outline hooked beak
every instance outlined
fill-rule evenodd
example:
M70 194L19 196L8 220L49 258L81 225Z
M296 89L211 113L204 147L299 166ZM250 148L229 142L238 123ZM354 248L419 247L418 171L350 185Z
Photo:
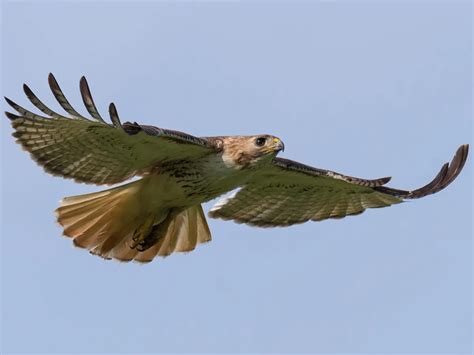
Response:
M275 151L280 152L280 151L284 151L284 144L280 139L275 137L273 140L274 140L274 147Z

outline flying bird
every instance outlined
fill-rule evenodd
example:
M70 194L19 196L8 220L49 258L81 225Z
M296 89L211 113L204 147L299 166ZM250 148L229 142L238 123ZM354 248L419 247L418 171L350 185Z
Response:
M234 194L219 201L209 212L209 217L235 221L259 227L277 227L360 214L368 208L384 207L436 193L450 184L462 170L468 155L468 144L463 145L458 148L451 162L444 164L433 180L421 188L409 191L385 187L391 177L368 180L317 168L276 156L285 148L281 139L272 135L197 137L182 132L129 122L121 123L115 105L111 102L109 109L111 123L106 122L98 112L85 77L80 79L80 91L85 106L91 117L85 117L74 109L64 95L54 76L50 74L48 80L53 94L67 115L57 113L46 106L25 83L23 88L27 98L45 115L35 114L5 97L7 102L18 114L6 112L14 130L13 135L30 156L49 173L83 183L101 185L115 185L137 176L141 179L98 192L64 198L56 211L58 223L64 228L64 235L71 238L74 244L104 258L125 261L151 262L156 256L167 256L174 252L189 252L199 244L210 241L211 235L201 204L233 190L239 189Z

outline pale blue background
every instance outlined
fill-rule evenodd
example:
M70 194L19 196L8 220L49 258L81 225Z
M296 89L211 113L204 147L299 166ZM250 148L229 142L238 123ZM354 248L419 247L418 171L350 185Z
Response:
M58 108L47 86L47 74L53 71L72 103L84 112L78 89L80 75L87 75L99 110L105 113L109 102L114 100L123 119L205 135L269 133L282 137L286 145L285 157L358 176L370 178L394 175L392 186L412 189L430 180L460 144L472 142L472 84L471 3L458 1L424 2L168 2L35 2L3 3L2 26L2 82L4 94L30 108L20 86L26 81L46 103ZM260 229L210 219L214 241L187 255L177 255L145 265L104 261L72 246L69 240L62 239L53 212L62 197L101 189L45 175L13 141L7 120L2 118L2 351L7 352L247 352L471 352L472 158L455 184L436 196L347 219L306 224L283 229Z

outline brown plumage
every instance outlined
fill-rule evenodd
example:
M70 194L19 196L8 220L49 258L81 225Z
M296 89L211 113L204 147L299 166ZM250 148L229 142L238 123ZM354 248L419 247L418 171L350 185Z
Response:
M197 245L211 240L211 234L200 204L239 187L233 195L218 202L209 212L209 216L262 227L288 226L293 224L359 214L369 208L383 207L435 193L445 188L459 175L467 159L468 145L460 145L451 163L445 163L433 180L421 188L409 191L386 187L389 177L370 180L353 177L326 170L315 168L275 156L285 147L280 139L271 135L198 137L181 132L128 122L122 124L114 104L110 104L109 113L112 124L108 124L98 112L85 77L80 79L80 90L83 102L91 118L84 117L75 110L66 98L54 77L51 73L48 80L55 98L68 115L62 115L50 109L24 84L24 90L27 97L45 116L34 113L6 98L7 103L19 113L5 113L12 123L17 141L47 172L80 182L101 185L113 185L137 176L143 177L136 181L95 193L65 198L56 212L58 221L64 227L64 235L71 238L75 245L107 259L112 258L123 261L149 262L156 256L166 256L174 252L187 252L193 250Z

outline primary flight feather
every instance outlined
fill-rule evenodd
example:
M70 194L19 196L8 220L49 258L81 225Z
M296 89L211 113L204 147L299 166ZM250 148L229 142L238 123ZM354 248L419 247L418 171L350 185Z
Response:
M110 124L98 113L85 77L80 79L80 90L84 104L92 118L85 118L70 105L52 74L49 74L49 84L56 99L68 115L59 114L49 108L24 84L24 91L28 98L44 115L36 114L5 98L18 114L6 112L6 116L11 120L17 142L49 173L84 183L110 185L123 182L135 176L142 176L139 180L99 192L64 198L57 212L58 221L64 228L64 234L73 239L74 244L102 257L127 261L150 262L154 257L193 250L197 244L211 240L211 235L201 204L234 189L239 188L232 196L221 200L209 211L209 216L262 227L289 226L294 224L360 214L368 208L384 207L399 203L406 199L416 199L442 190L456 178L464 166L468 153L468 144L459 147L450 163L446 163L432 181L419 189L407 191L384 186L391 178L367 180L312 167L293 161L276 157L284 148L283 142L273 135L197 137L181 132L128 122L122 124L114 104L109 104Z

